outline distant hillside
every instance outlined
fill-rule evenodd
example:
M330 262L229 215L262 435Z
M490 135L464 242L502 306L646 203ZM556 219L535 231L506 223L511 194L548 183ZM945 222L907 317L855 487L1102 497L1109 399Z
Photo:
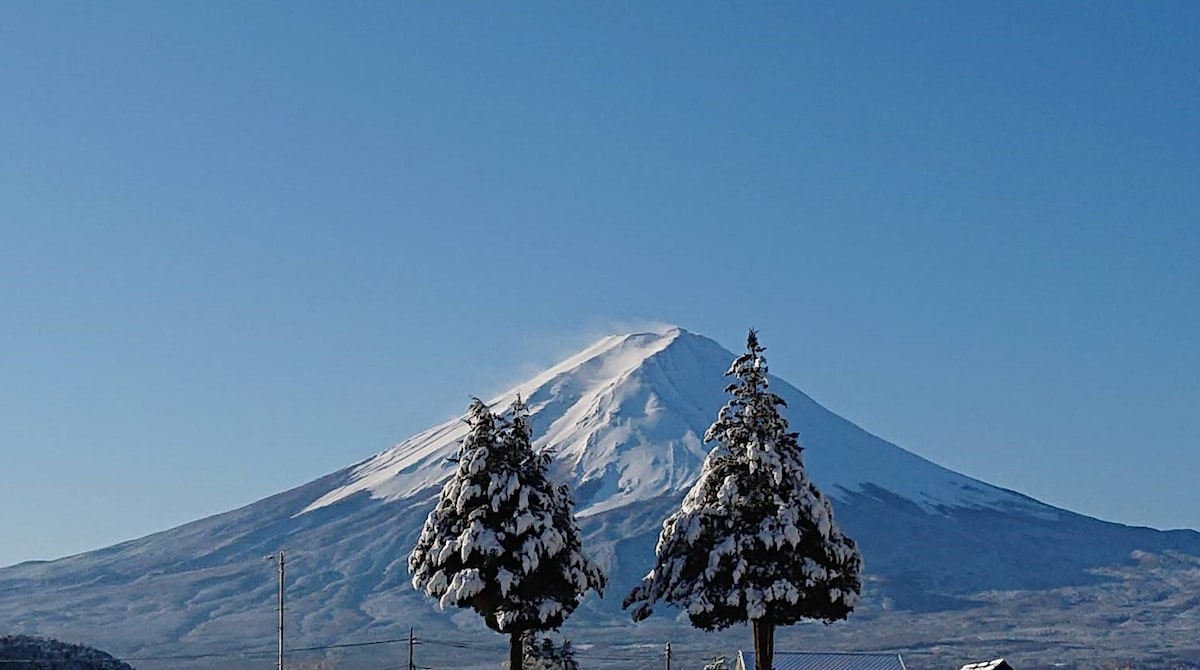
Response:
M86 646L66 643L51 639L21 635L0 636L0 661L13 668L29 667L38 670L134 670L131 666L102 651Z

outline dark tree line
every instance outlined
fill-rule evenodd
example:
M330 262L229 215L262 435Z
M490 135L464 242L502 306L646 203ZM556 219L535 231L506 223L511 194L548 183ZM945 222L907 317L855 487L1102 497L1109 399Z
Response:
M134 670L131 666L102 651L87 646L67 643L52 639L22 635L8 635L0 637L0 661L6 661L5 666L14 670Z

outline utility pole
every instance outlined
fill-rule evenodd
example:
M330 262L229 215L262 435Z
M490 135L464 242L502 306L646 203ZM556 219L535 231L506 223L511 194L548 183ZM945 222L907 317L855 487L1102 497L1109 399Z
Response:
M414 648L416 643L415 639L414 628L410 627L410 633L408 647L408 670L415 670L414 657Z
M284 551L280 550L277 555L270 555L265 557L265 559L275 561L278 575L278 592L277 599L278 621L277 631L278 635L278 649L277 670L284 670L284 599L285 577L285 558Z
M669 641L665 646L666 670L671 670L671 665L672 655L671 644Z

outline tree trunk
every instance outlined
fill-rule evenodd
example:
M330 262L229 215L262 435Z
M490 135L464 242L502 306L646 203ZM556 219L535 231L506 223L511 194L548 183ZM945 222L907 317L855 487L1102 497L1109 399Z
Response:
M509 670L522 670L523 653L522 652L522 634L519 632L512 632L510 636L509 665Z
M752 620L753 628L755 663L755 670L773 670L774 635L775 623L765 619Z

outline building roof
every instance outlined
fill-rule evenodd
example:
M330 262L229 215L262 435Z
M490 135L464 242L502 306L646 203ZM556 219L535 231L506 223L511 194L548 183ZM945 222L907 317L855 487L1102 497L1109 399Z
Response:
M1000 658L989 661L973 663L963 665L960 670L1013 670L1012 666L1006 662L1004 658Z
M858 653L854 652L794 652L775 650L774 656L773 670L906 670L903 660L899 654ZM737 670L754 670L754 651L738 651Z

